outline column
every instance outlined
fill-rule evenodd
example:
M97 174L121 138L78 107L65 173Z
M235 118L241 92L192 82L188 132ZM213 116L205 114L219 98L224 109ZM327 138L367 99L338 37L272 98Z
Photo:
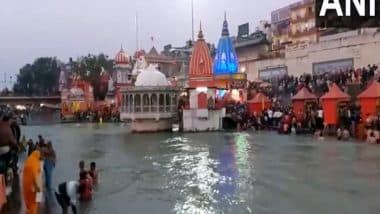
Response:
M163 112L166 112L166 94L164 94L164 100L163 100L164 102L163 105L164 103L163 108Z
M148 93L149 106L148 110L149 108L149 112L152 112L152 102L151 98L152 94L150 93Z
M143 112L144 108L143 110L143 100L144 102L143 98L143 94L140 93L140 112Z
M131 105L132 109L131 107L131 113L134 113L134 94L130 94L132 95Z

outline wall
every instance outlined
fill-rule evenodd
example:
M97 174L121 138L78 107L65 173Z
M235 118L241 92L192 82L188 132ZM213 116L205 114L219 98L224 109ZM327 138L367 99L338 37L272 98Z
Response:
M247 78L248 80L252 80L257 78L257 72L255 73L256 66L255 64L257 59L259 59L259 55L263 53L268 52L269 48L269 45L265 44L258 44L260 45L256 45L247 47L240 47L236 49L237 57L238 55L239 65L239 72L243 66L244 67L247 74Z
M152 119L148 119L150 120L140 120L132 121L131 126L132 133L133 132L153 132L164 131L168 131L172 129L172 120L170 119L162 119L158 120Z
M380 64L380 59L378 56L378 50L380 50L380 33L367 32L353 36L342 36L342 37L329 40L324 40L318 43L302 43L295 45L288 45L285 51L285 58L280 58L268 59L256 61L254 70L251 72L258 77L258 71L269 68L287 66L289 75L293 75L298 76L304 73L312 73L313 63L351 58L353 59L355 68L366 66L369 64Z
M185 132L200 131L214 131L221 130L222 128L222 119L225 115L225 109L219 110L208 110L208 118L206 119L202 119L197 117L197 109L190 109L188 110L184 110L183 113L183 128Z
M198 96L199 92L195 89L191 90L190 91L190 97L189 95L190 103L190 107L191 109L195 109L198 108ZM215 101L216 93L215 89L208 89L207 92L207 99L210 99L208 98L213 97Z

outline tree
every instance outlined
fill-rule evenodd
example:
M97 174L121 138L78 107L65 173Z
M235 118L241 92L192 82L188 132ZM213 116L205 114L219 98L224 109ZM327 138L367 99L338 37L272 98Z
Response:
M31 64L27 64L21 68L19 73L17 76L17 81L14 86L14 93L21 95L38 95L43 96L50 95L58 93L58 83L60 68L59 70L57 59L50 57L43 57L37 59Z
M112 71L113 65L113 61L108 59L108 56L103 54L95 55L90 54L87 56L81 57L74 61L72 63L73 72L80 76L82 79L90 82L93 88L94 96L95 100L104 100L105 96L106 96L107 90L102 89L100 79L100 74L103 67L107 71Z

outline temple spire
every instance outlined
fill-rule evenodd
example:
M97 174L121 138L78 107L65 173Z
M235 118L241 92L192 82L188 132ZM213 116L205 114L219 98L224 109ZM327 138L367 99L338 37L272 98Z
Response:
M200 20L200 29L198 35L198 40L203 40L204 38L202 28L202 24Z
M228 25L226 12L224 12L224 19L222 32L222 36L229 36L229 34Z
M119 50L123 51L123 45L121 43L121 49Z

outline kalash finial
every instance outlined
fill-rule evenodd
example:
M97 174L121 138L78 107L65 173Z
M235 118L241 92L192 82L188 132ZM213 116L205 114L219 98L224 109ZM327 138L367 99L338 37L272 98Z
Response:
M200 29L198 35L198 40L203 40L204 38L203 32L202 29L202 24L200 21Z
M120 51L123 51L123 45L121 43L121 47Z
M228 24L227 19L226 10L224 13L224 19L222 32L222 36L229 36Z

